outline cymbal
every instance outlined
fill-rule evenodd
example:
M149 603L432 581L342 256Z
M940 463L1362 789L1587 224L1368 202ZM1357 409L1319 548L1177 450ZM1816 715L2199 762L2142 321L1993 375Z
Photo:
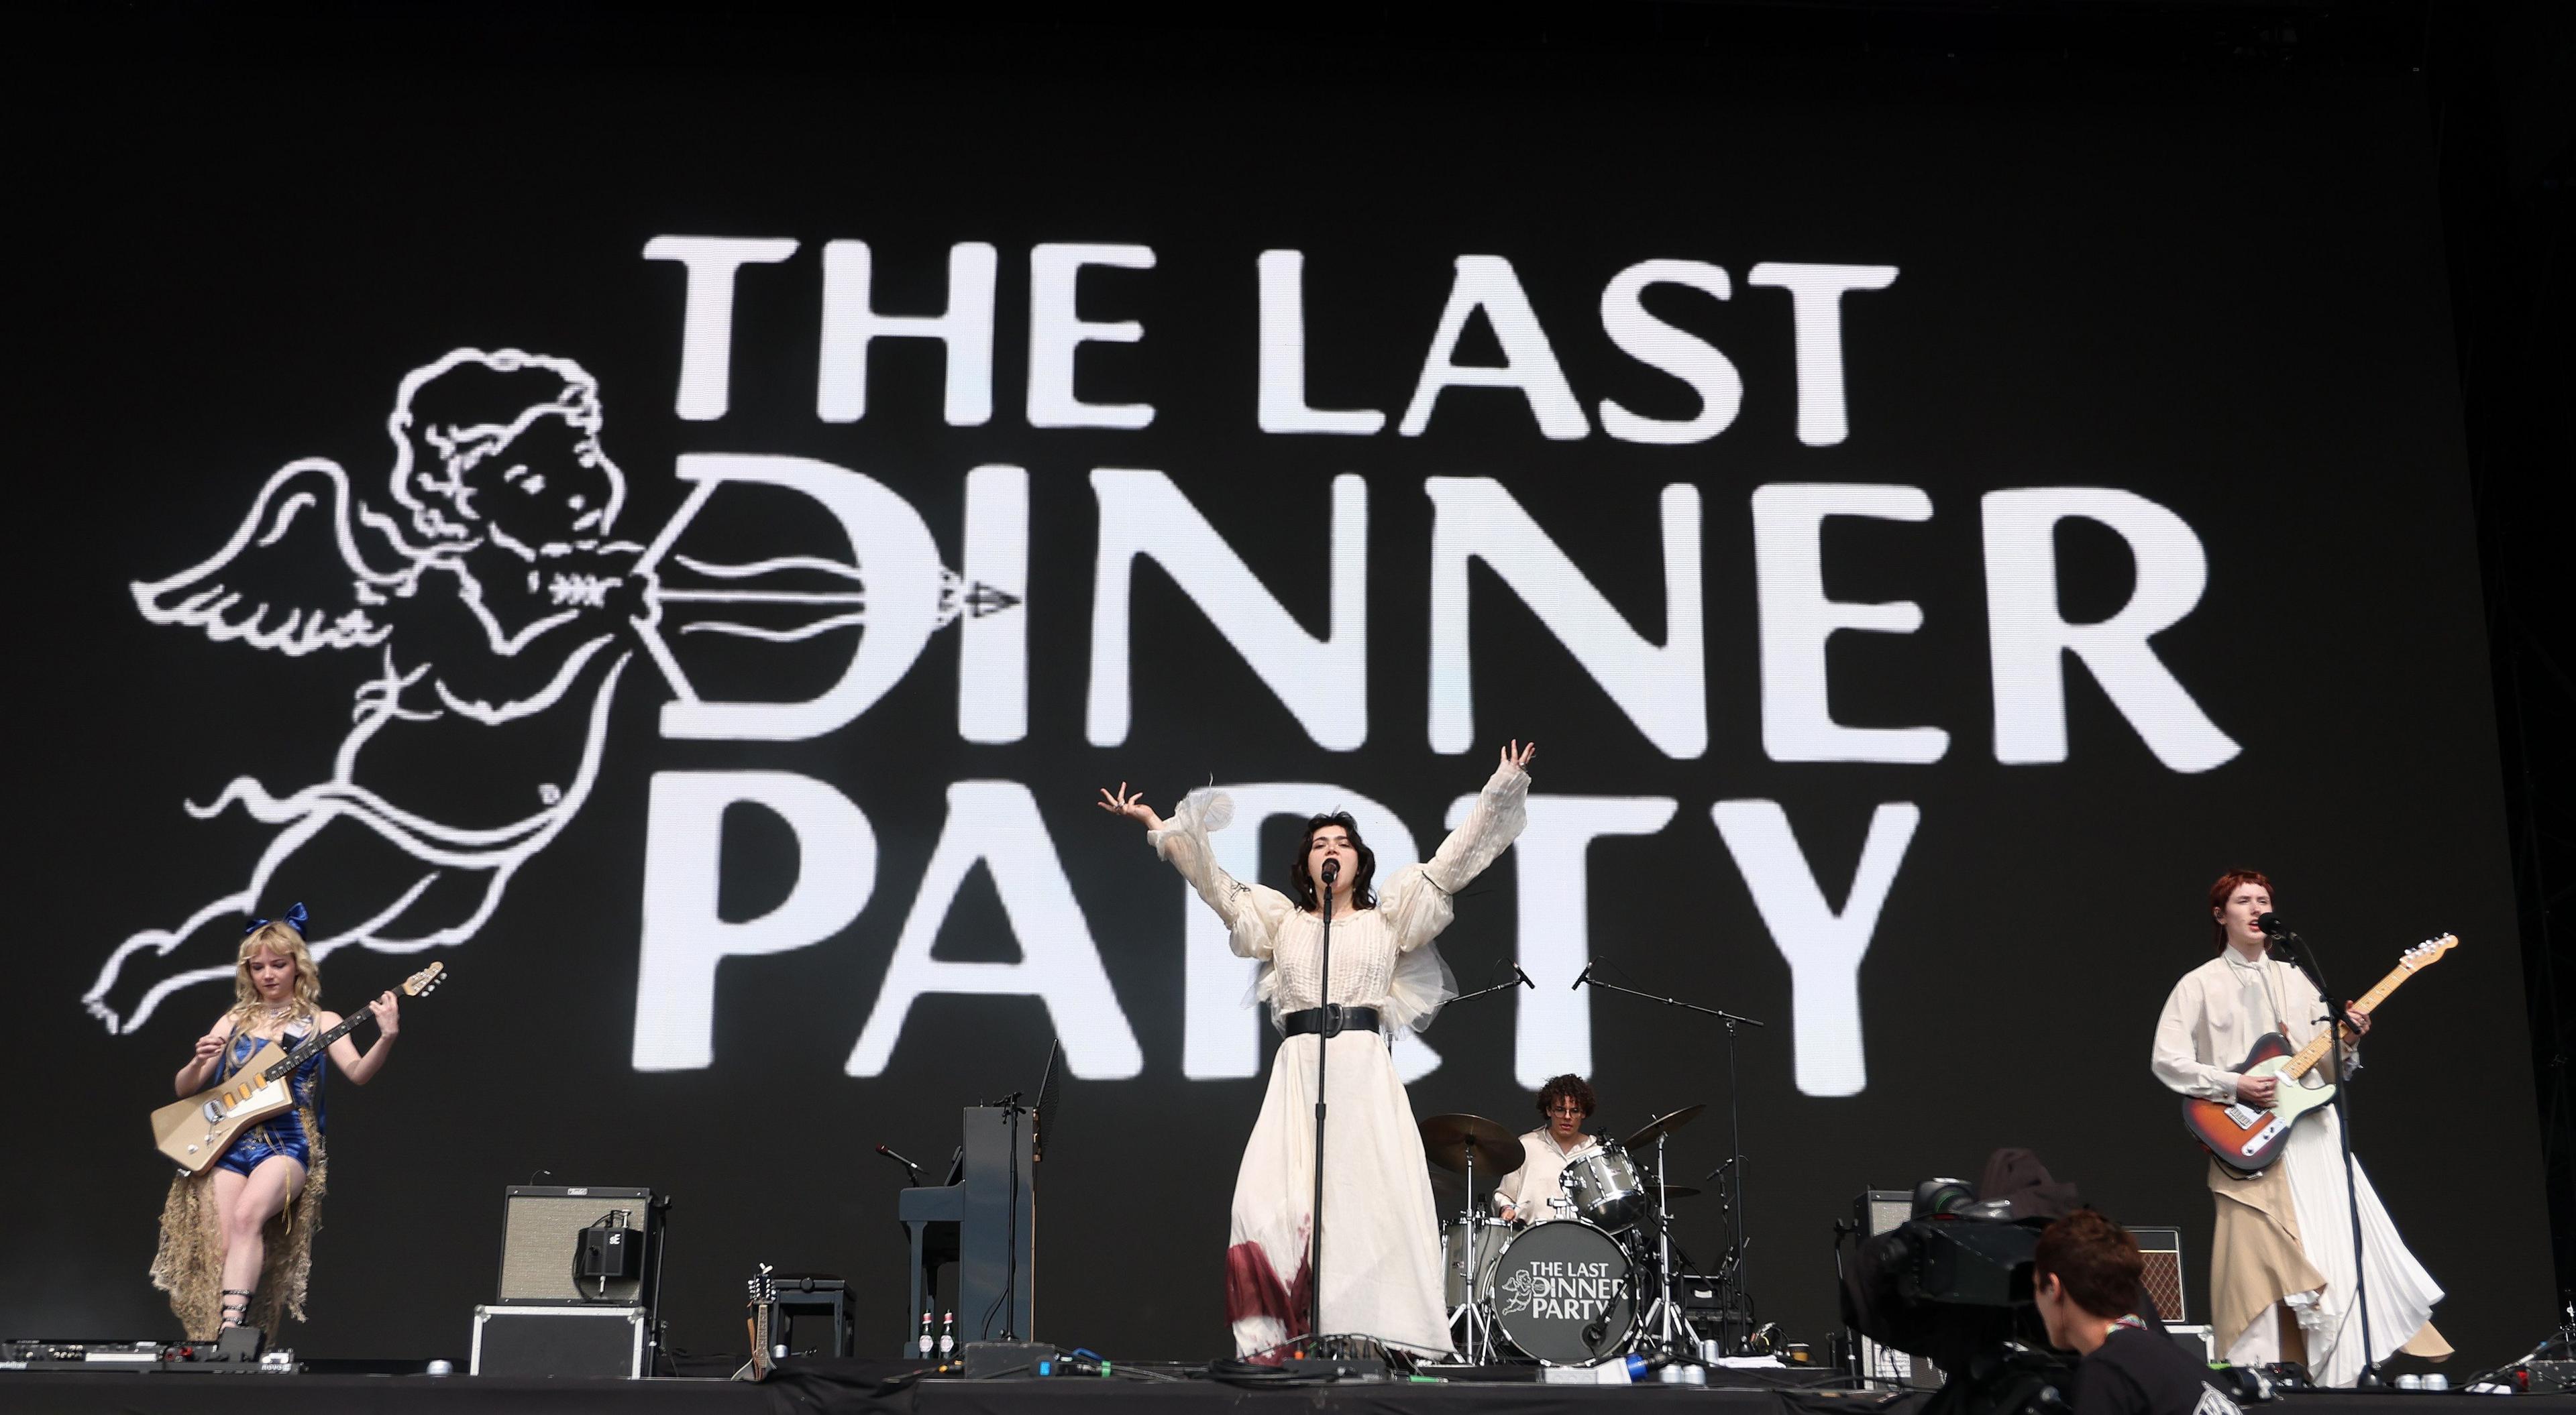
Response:
M1472 1149L1477 1170L1498 1179L1521 1166L1522 1154L1518 1137L1490 1119L1468 1114L1445 1114L1424 1118L1418 1125L1429 1162L1443 1169L1462 1173L1466 1168L1466 1154Z
M1628 1150L1635 1151L1651 1145L1658 1139L1685 1126L1700 1115L1707 1107L1703 1104L1694 1104L1659 1117L1625 1139L1622 1143Z

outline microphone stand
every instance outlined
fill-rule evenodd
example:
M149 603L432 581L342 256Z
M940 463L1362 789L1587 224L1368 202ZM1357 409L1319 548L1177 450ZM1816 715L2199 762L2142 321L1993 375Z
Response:
M2354 1301L2360 1317L2363 1361L2354 1383L2355 1390L2380 1390L2385 1385L2378 1373L2367 1302L2366 1266L2349 1116L2350 1072L2341 1046L2344 1010L2332 1001L2333 995L2303 938L2287 930L2267 935L2267 941L2312 983L2329 1013L2323 1021L2332 1031L2333 1042L2328 1049L2334 1061L2337 1090L2332 1103L2337 1113L2341 1156L2346 1181L2354 1273Z
M1443 1006L1451 1006L1517 987L1530 987L1534 989L1534 984L1516 967L1516 978L1451 998Z
M1335 907L1334 888L1339 872L1339 860L1327 858L1322 871L1322 939L1319 963L1319 1006L1323 1014L1318 1043L1315 1108L1314 1182L1310 1229L1310 1253L1308 1269L1310 1284L1309 1341L1319 1340L1323 1334L1321 1318L1323 1206L1326 1129L1326 1066L1331 1041L1340 1031L1340 1009L1331 1001L1330 941Z
M1766 1027L1763 1022L1715 1008L1650 993L1602 980L1593 975L1593 964L1588 963L1575 985L1604 989L1715 1018L1722 1024L1727 1038L1730 1135L1730 1159L1720 1169L1730 1169L1734 1202L1729 1205L1730 1247L1722 1272L1732 1275L1730 1296L1740 1297L1744 1293L1747 1245L1743 1232L1744 1167L1741 1147L1739 1087L1735 1045L1738 1029L1743 1026ZM1668 1271L1662 1276L1668 1290L1673 1278Z

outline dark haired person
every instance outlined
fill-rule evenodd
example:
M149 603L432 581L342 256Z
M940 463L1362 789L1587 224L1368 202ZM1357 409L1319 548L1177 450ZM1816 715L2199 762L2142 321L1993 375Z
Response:
M1331 921L1331 1001L1345 1008L1347 1029L1330 1039L1322 1308L1330 1334L1363 1333L1426 1354L1452 1351L1442 1296L1436 1217L1423 1146L1387 1044L1397 1028L1423 1028L1456 990L1432 942L1452 919L1452 896L1501 855L1525 824L1526 768L1536 748L1513 743L1465 819L1425 864L1406 866L1372 893L1375 860L1348 814L1311 817L1287 874L1294 895L1237 881L1217 867L1208 835L1231 821L1231 801L1210 789L1194 790L1167 822L1124 786L1102 793L1101 807L1144 823L1151 842L1227 925L1233 952L1262 963L1255 993L1285 1034L1235 1183L1226 1271L1227 1314L1240 1354L1268 1360L1282 1343L1307 1332L1314 1187L1314 1080L1323 1045L1320 954L1327 907ZM1322 887L1328 860L1338 868L1330 888Z
M2079 1209L2046 1227L2033 1259L2033 1298L2053 1346L2081 1356L2073 1400L2075 1415L2240 1415L2234 1401L2205 1382L2206 1367L2186 1354L2170 1337L2150 1329L2132 1312L2140 1297L2143 1259L2132 1235L2093 1209Z
M2336 1113L2328 1106L2297 1120L2279 1160L2253 1179L2239 1179L2211 1158L2207 1180L2216 1206L2210 1278L2214 1333L2224 1359L2239 1366L2302 1360L2320 1385L2350 1385L2365 1365L2354 1303L2353 1228ZM2267 1108L2275 1103L2276 1079L2235 1073L2261 1036L2278 1031L2299 1047L2317 1035L2327 1008L2309 979L2289 964L2269 959L2259 917L2274 908L2271 882L2259 872L2235 869L2211 886L2208 902L2218 956L2182 976L2167 1000L2155 1034L2152 1062L2158 1080L2182 1095ZM2362 1219L2373 1361L2398 1350L2436 1360L2451 1352L2428 1319L2443 1291L2405 1246L2357 1159L2353 1179ZM2347 1038L2337 1063L2312 1069L2323 1081L2358 1063L2357 1042ZM2356 1029L2369 1030L2368 1014L2352 1012Z
M1561 1177L1567 1158L1596 1142L1581 1127L1596 1108L1595 1093L1583 1077L1567 1073L1549 1079L1537 1096L1537 1108L1545 1123L1520 1136L1524 1163L1499 1181L1493 1199L1503 1219L1535 1223L1572 1215L1570 1209L1561 1210Z

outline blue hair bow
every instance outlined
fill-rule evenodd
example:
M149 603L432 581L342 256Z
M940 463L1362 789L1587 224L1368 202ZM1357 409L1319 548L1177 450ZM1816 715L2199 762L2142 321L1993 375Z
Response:
M292 905L280 921L292 927L300 937L307 936L308 915L305 905L299 901ZM269 924L271 920L264 918L253 918L243 931L245 936Z

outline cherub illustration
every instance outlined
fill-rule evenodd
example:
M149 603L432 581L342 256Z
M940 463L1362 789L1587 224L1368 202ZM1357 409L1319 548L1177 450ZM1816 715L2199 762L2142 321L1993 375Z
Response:
M459 349L405 377L387 425L395 447L390 515L353 498L346 472L328 459L300 459L273 473L233 536L208 559L169 578L130 587L144 618L288 656L352 653L373 660L327 779L282 796L244 775L189 813L206 820L233 806L277 830L241 890L211 900L175 929L133 933L111 956L83 1001L113 1031L133 1032L174 989L228 974L239 922L295 856L382 865L389 846L397 868L330 872L334 879L398 880L371 898L343 897L328 915L355 921L309 946L316 959L351 943L403 953L468 939L496 907L511 876L577 814L595 781L613 690L658 611L642 545L613 535L625 498L624 476L600 444L601 410L596 381L573 361L521 352ZM584 703L577 723L550 709Z
M852 472L809 464L796 476L864 485L879 522L864 531L841 515L855 555L864 541L889 553L876 569L803 553L716 564L671 549L719 483L705 478L647 542L616 537L627 486L602 445L598 384L574 361L517 351L458 349L404 377L386 425L394 444L390 515L353 497L347 473L327 458L301 459L275 471L228 542L196 566L130 590L148 622L197 628L213 640L285 655L347 654L371 664L326 779L282 795L243 775L188 813L206 821L233 807L274 828L242 888L209 901L177 927L133 933L110 956L83 1001L113 1032L134 1032L175 989L233 974L239 923L292 861L295 892L316 901L316 914L357 921L307 945L317 960L351 943L398 954L467 941L491 918L514 874L566 828L596 785L613 695L640 647L677 698L699 702L658 625L673 602L702 602L718 614L810 616L784 627L706 617L678 629L790 646L873 622L888 636L873 692L899 676L924 637L967 613L978 618L1018 606L1018 597L947 571L916 515L890 490ZM657 567L665 556L711 584L674 587ZM826 588L745 588L778 577Z

